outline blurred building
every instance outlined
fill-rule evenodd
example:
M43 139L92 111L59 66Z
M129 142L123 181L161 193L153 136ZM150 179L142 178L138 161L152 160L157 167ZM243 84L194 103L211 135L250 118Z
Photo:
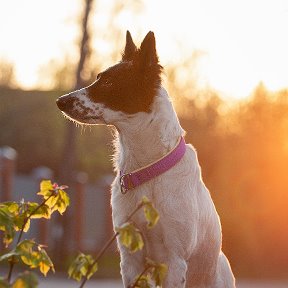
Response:
M101 249L113 232L112 228L110 202L110 186L112 179L111 175L104 176L97 183L90 184L85 173L78 173L75 177L75 184L67 189L70 199L70 205L63 216L55 215L59 212L54 213L49 221L45 219L33 219L29 231L22 238L34 239L39 243L48 246L47 250L53 253L59 250L58 243L65 243L65 247L61 247L61 251L65 250L66 254L74 254L80 251L84 252L95 253ZM30 202L41 202L41 197L36 193L40 190L39 185L42 180L46 179L54 181L53 171L46 167L39 167L33 170L30 175L18 174L15 173L16 161L16 151L11 148L6 147L0 149L0 191L1 201L20 201L23 199ZM63 223L68 223L69 227L69 233L64 233ZM68 218L68 222L61 221L62 217ZM57 183L61 185L66 183Z

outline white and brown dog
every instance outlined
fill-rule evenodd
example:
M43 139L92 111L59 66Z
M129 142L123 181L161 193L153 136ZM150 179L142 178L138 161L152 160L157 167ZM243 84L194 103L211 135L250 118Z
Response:
M133 41L130 34L127 30L125 49L120 62L99 74L92 85L61 97L57 101L58 107L67 117L79 123L87 125L103 124L114 126L118 132L115 142L115 152L114 163L117 174L112 186L112 206L114 226L119 226L127 221L127 217L145 195L153 202L160 215L159 223L152 229L147 229L143 213L135 214L133 220L143 232L145 246L142 251L132 254L125 248L119 245L121 256L121 270L124 286L128 287L143 270L146 257L168 265L168 272L165 280L164 287L178 288L183 287L235 287L235 280L228 261L221 249L221 225L209 192L203 183L196 153L191 145L185 144L183 130L180 125L170 99L165 90L161 85L161 76L162 68L159 64L156 51L154 34L149 31L138 50Z

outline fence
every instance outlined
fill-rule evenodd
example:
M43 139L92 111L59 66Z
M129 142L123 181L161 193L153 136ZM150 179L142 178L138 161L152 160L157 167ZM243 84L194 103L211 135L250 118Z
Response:
M70 206L64 216L53 216L50 221L40 220L36 220L29 232L28 238L35 238L40 243L48 246L49 248L56 257L60 255L67 256L67 253L82 251L96 253L111 236L113 232L112 228L110 202L110 191L111 175L104 177L95 184L88 183L88 179L85 173L77 173L73 187L69 187L67 191L70 197ZM53 182L53 171L46 167L38 167L29 175L21 175L16 173L17 159L17 152L13 149L9 147L4 147L0 149L0 201L20 201L24 198L27 201L37 201L38 196L36 194L39 189L39 184L42 179L51 179ZM65 243L65 247L59 247L59 243ZM68 225L69 229L65 229L65 225ZM62 217L66 217L64 222ZM3 244L0 249L4 249ZM67 183L58 183L62 185Z

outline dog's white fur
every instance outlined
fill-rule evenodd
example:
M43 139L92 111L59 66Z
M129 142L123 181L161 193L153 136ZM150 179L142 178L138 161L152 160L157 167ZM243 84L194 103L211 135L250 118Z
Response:
M148 230L142 214L137 214L134 220L143 232L145 240L145 250L132 255L126 249L119 245L121 256L121 271L125 288L126 288L143 269L144 258L147 257L167 264L169 268L164 287L217 287L221 288L235 287L233 275L228 261L221 251L221 229L219 219L210 195L201 178L201 172L195 150L191 145L187 145L186 153L179 163L167 172L124 195L120 193L119 178L119 170L129 172L142 167L160 158L174 148L180 136L184 134L170 100L165 89L161 88L153 103L151 113L138 112L132 118L120 119L114 123L119 132L116 157L114 162L117 174L112 186L112 206L114 226L119 226L125 222L128 214L132 211L144 195L150 198L160 213L160 221L154 229ZM104 120L106 115L104 110Z
M168 265L168 272L164 284L165 288L198 287L230 288L235 286L235 280L228 261L221 251L221 229L220 222L209 192L203 183L195 149L191 145L187 145L185 156L170 170L123 195L120 190L119 178L121 170L127 173L150 164L165 155L175 147L179 138L185 133L181 127L167 92L161 87L154 99L150 113L140 112L131 115L109 109L103 104L98 104L90 101L84 88L70 94L77 98L73 108L79 115L86 113L86 118L81 118L80 122L88 124L103 124L115 126L118 132L115 142L115 151L114 164L117 175L112 185L112 196L111 201L114 227L118 227L127 221L127 217L145 195L153 202L160 215L159 223L152 229L147 229L146 222L142 213L135 214L133 220L144 234L145 246L142 251L132 254L124 247L119 244L121 259L121 270L124 286L128 287L143 270L146 257Z

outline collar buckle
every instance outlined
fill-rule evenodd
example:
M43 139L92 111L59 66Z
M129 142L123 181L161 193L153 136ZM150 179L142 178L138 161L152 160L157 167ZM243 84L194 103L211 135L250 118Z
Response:
M122 194L126 194L128 191L129 190L134 188L134 187L131 177L132 174L130 173L128 174L123 174L120 178L120 182L121 192Z

